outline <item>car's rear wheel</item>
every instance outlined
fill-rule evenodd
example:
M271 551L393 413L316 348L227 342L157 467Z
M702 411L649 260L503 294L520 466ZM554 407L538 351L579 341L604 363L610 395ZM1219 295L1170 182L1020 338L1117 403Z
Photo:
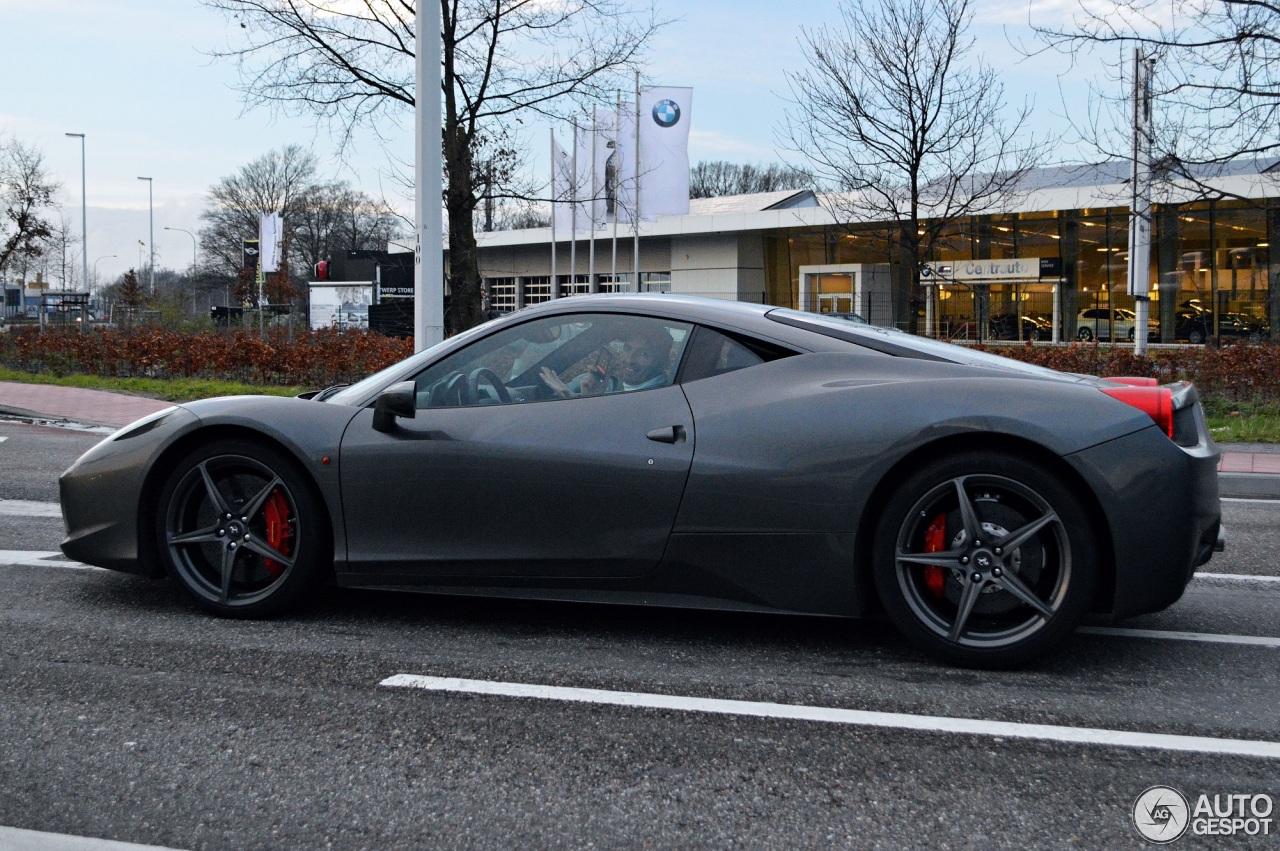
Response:
M179 461L160 493L157 521L159 552L168 571L203 608L223 616L242 617L266 616L298 604L313 587L329 547L322 507L293 463L280 453L248 441L228 440L213 442Z
M1205 334L1201 330L1193 329L1188 333L1188 342L1192 344L1203 344L1205 341Z
M1053 648L1079 624L1091 599L1096 575L1096 546L1087 515L1069 489L1040 466L1015 455L973 451L934 463L910 476L891 497L880 518L874 543L873 573L879 596L890 619L918 648L947 661L971 667L1000 668L1019 665Z
M1077 335L1077 339L1083 342L1087 342L1093 339L1093 334L1090 328L1086 327L1082 327L1078 329Z

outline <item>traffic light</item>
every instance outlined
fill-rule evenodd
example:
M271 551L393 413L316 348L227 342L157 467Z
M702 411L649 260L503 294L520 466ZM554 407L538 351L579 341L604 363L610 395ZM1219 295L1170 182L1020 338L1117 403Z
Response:
M324 260L314 264L314 280L321 281L329 280L329 261Z

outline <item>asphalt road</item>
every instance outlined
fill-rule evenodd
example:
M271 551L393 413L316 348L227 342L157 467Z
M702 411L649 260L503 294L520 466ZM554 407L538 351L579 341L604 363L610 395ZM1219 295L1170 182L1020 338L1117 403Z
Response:
M981 848L1142 847L1132 816L1134 801L1147 787L1166 783L1189 796L1242 793L1280 797L1280 758L1016 738L1011 735L945 733L945 725L915 730L633 706L391 688L379 684L397 674L910 714L935 719L975 719L1187 736L1280 743L1280 645L1168 639L1170 631L1252 638L1279 637L1280 582L1198 579L1171 610L1115 626L1155 631L1157 637L1078 634L1060 654L1020 672L982 673L943 667L910 650L884 623L457 599L333 590L306 614L267 622L221 621L196 612L174 585L35 559L0 569L0 825L188 849L575 848ZM56 475L99 437L0 421L0 500L56 501ZM1215 574L1280 575L1280 502L1225 502L1231 547L1204 569ZM0 503L0 550L56 551L61 520L10 512ZM1280 847L1280 806L1265 837L1183 836L1173 847Z

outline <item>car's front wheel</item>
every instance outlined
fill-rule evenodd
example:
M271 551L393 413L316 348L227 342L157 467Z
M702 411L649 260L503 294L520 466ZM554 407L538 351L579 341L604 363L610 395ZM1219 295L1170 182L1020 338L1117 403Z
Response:
M972 451L933 463L911 475L892 495L881 516L874 541L873 578L888 617L909 640L928 653L952 663L981 668L1001 668L1019 665L1051 649L1079 625L1092 597L1096 573L1096 547L1088 517L1069 489L1041 466L1014 455Z
M291 459L264 446L249 441L218 440L181 459L161 490L158 505L157 527L159 552L166 569L202 607L219 615L237 617L266 616L296 604L313 588L329 549L327 527L320 503Z
M1083 342L1087 342L1093 339L1093 332L1087 327L1079 327L1077 334L1077 339Z

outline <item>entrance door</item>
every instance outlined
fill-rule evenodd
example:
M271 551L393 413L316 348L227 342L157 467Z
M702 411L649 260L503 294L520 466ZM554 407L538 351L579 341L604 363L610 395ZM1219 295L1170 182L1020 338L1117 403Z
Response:
M825 314L840 313L853 313L853 299L851 293L831 293L818 295L819 307L819 313Z

